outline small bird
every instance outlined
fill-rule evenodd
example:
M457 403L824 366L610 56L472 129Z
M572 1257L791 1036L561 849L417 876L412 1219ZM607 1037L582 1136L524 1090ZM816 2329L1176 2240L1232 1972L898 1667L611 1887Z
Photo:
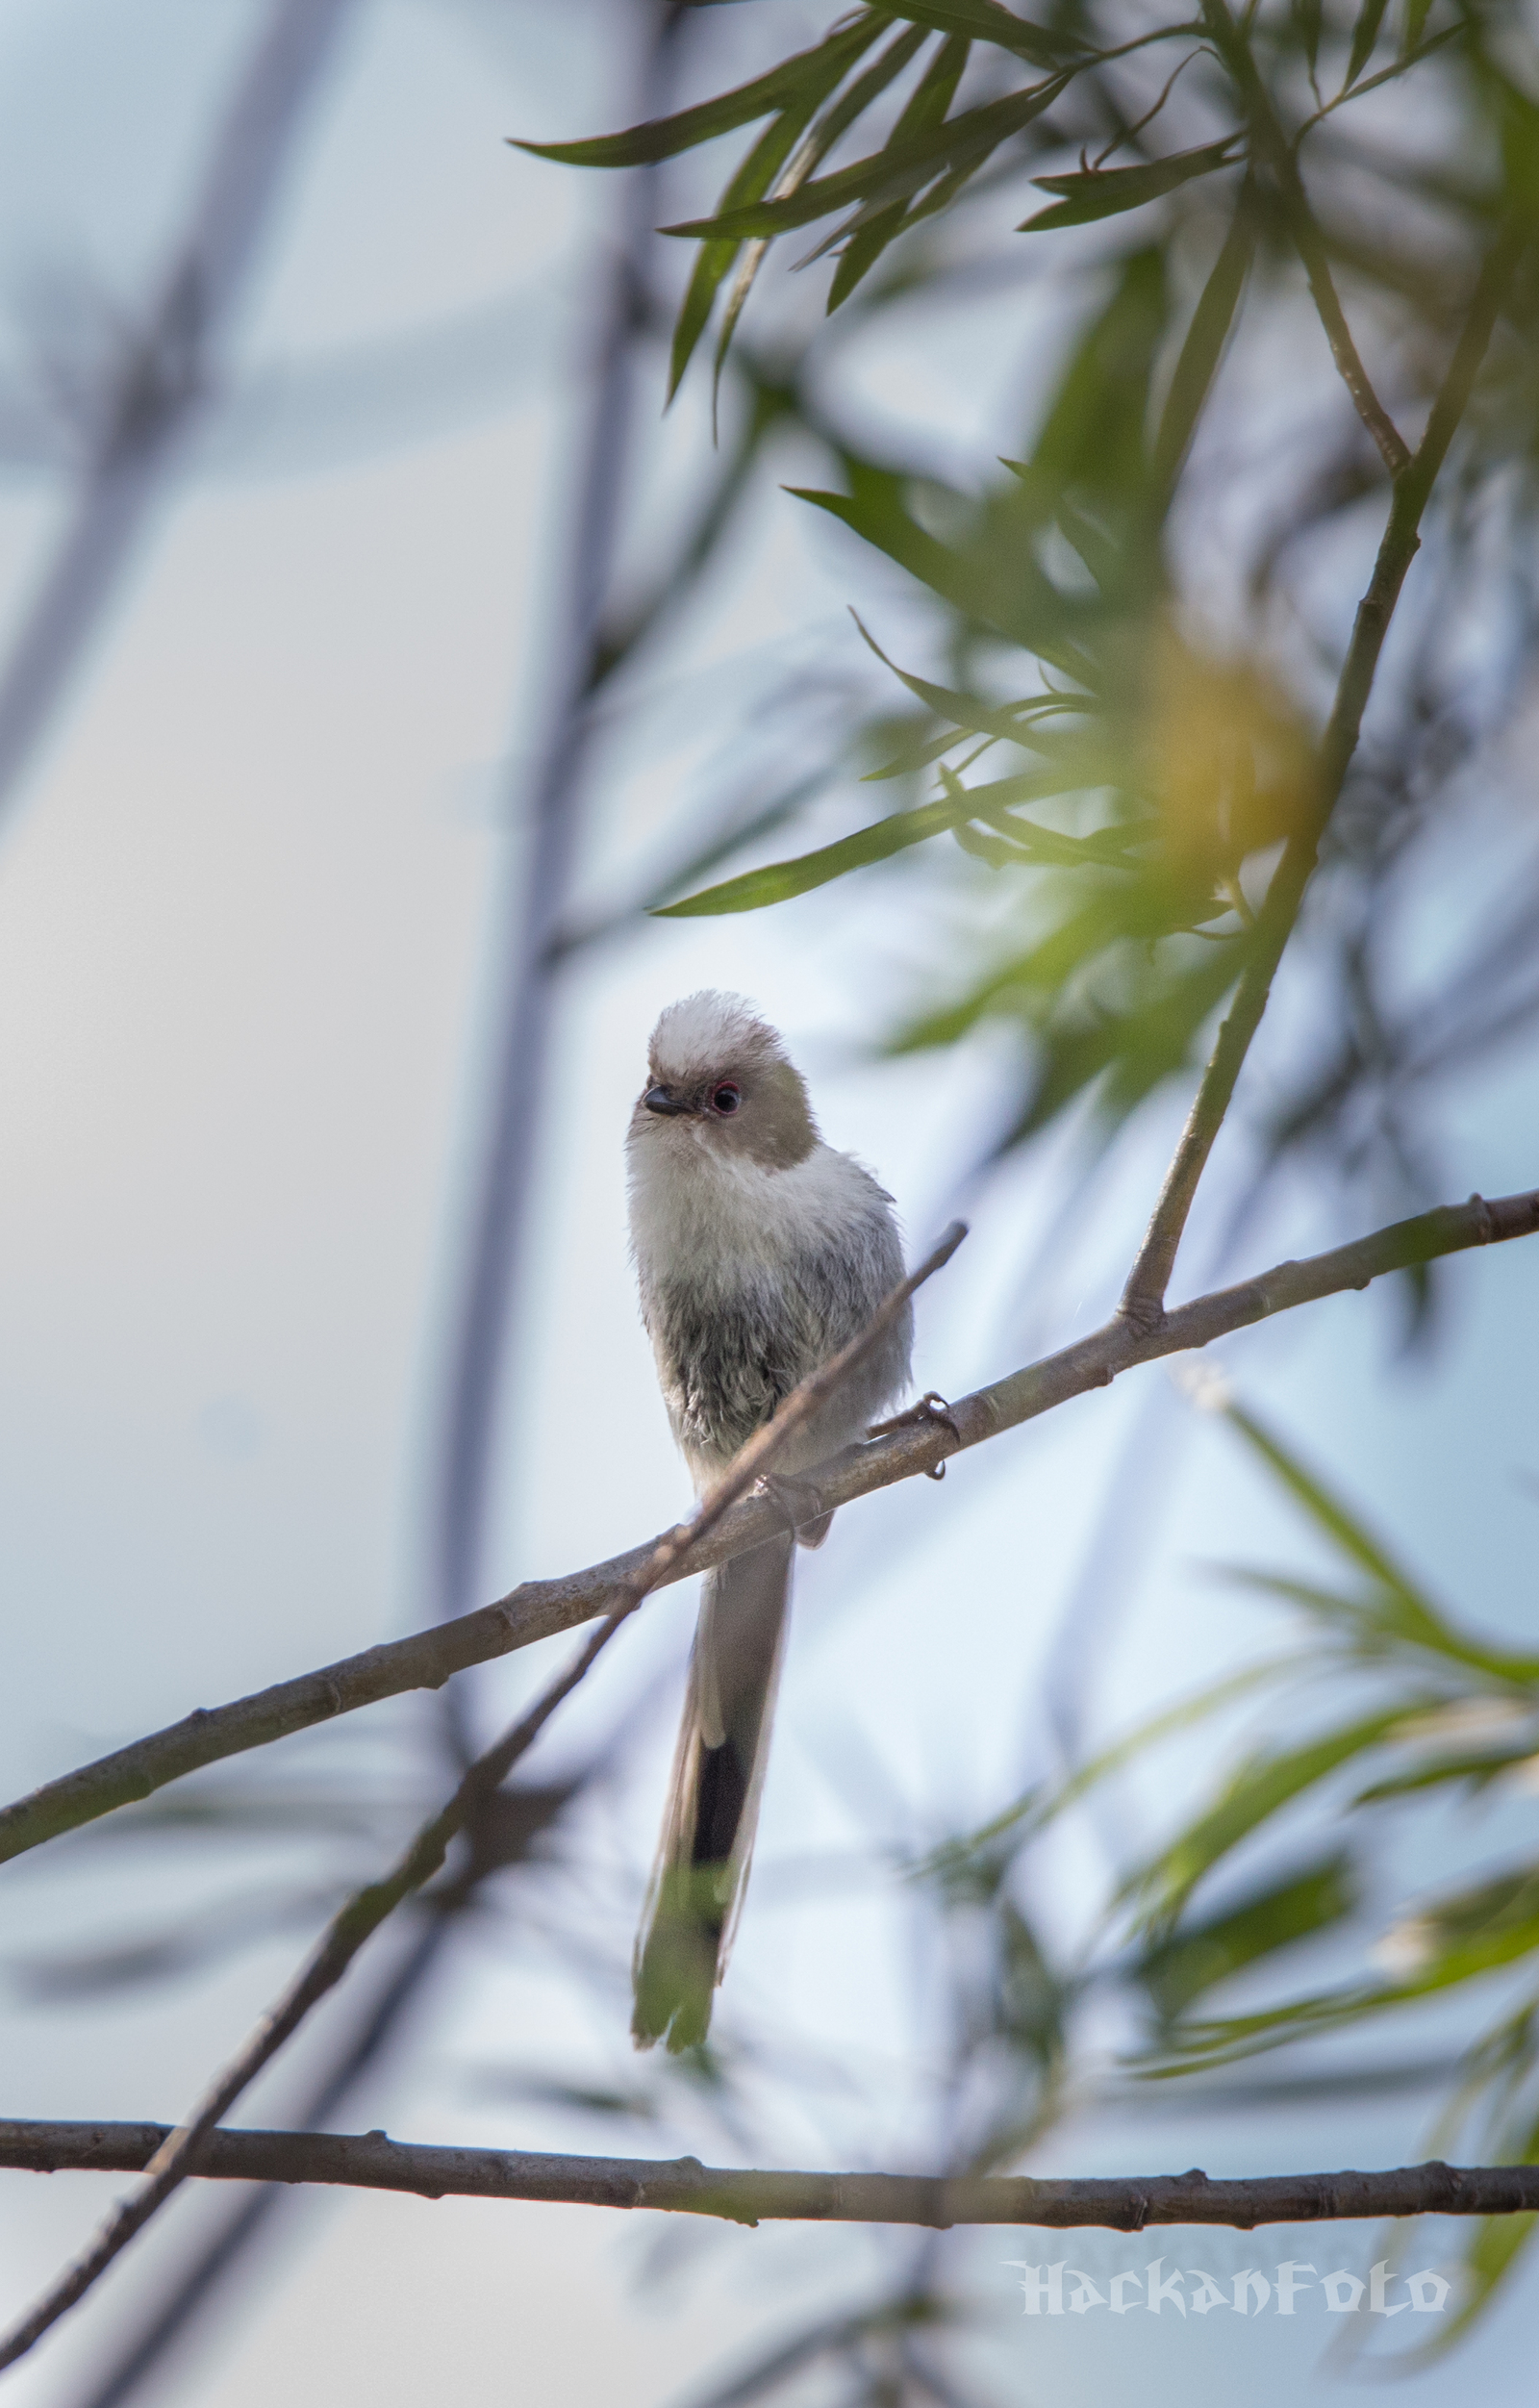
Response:
M703 991L665 1009L650 1038L646 1082L633 1112L627 1141L630 1228L642 1306L670 1423L699 1494L796 1385L863 1331L904 1272L892 1200L863 1164L821 1141L803 1082L776 1032L739 996ZM633 2035L639 2047L664 2038L672 2052L702 2042L743 1900L764 1775L790 1596L795 1537L787 1533L707 1574L659 1848L635 1949ZM770 1491L795 1502L795 1474L852 1441L908 1384L913 1315L907 1310L789 1445ZM808 1520L795 1534L806 1546L822 1543L831 1514Z

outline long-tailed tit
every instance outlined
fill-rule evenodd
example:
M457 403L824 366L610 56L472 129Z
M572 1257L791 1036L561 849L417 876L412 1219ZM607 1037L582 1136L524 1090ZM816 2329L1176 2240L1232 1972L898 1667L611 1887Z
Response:
M633 1113L627 1142L631 1229L643 1311L673 1432L700 1491L798 1383L861 1331L902 1275L901 1246L890 1198L860 1162L821 1142L803 1082L777 1035L741 998L707 991L666 1009L650 1039L646 1084ZM706 1576L662 1837L635 1950L633 2035L643 2047L663 2037L674 2051L703 2040L743 1899L764 1774L789 1603L795 1542L789 1532ZM795 1474L855 1439L908 1383L912 1325L908 1311L787 1449L781 1467L794 1499ZM798 1530L802 1544L820 1544L830 1516Z

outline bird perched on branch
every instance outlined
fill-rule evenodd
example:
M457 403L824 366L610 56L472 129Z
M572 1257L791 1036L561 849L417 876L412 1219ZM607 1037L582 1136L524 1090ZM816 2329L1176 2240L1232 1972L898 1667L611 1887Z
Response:
M860 1162L821 1142L803 1081L775 1032L739 997L706 991L669 1006L650 1037L646 1083L633 1113L627 1142L631 1232L643 1309L671 1426L699 1493L795 1386L863 1331L904 1271L892 1200ZM642 2047L663 2038L675 2052L703 2040L741 1907L764 1775L791 1588L797 1473L857 1438L908 1383L913 1316L907 1311L791 1444L770 1487L787 1504L787 1534L716 1567L706 1578L660 1845L635 1950L633 2036ZM805 1520L795 1534L807 1546L822 1542L831 1515Z

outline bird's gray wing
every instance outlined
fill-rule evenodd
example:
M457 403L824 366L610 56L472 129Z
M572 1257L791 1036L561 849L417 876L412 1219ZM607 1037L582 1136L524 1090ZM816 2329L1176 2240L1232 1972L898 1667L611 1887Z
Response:
M703 2041L738 1919L750 1861L784 1641L795 1542L790 1533L717 1567L706 1579L664 1826L635 1950L633 2036L641 2047L664 2038L674 2052Z

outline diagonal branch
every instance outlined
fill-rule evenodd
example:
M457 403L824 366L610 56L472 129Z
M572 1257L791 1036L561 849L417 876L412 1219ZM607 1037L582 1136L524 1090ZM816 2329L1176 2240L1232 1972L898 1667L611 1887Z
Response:
M1122 1300L1121 1311L1139 1329L1157 1324L1190 1207L1261 1018L1352 757L1388 626L1420 540L1419 529L1432 488L1468 402L1529 229L1515 219L1498 236L1485 261L1465 324L1416 454L1395 484L1389 517L1368 590L1362 598L1321 749L1315 806L1309 824L1290 836L1248 942L1249 963L1208 1062Z
M1301 1262L1290 1262L1174 1309L1142 1331L1122 1312L1090 1335L949 1406L946 1419L933 1418L850 1450L797 1479L816 1498L816 1510L831 1510L914 1476L938 1473L947 1459L1145 1363L1198 1347L1267 1318L1449 1254L1539 1232L1539 1189L1501 1199L1440 1207ZM585 1570L519 1586L503 1599L439 1628L379 1646L214 1710L200 1709L177 1723L50 1783L0 1811L0 1863L135 1801L201 1767L411 1689L438 1686L461 1670L593 1620L657 1553L651 1543ZM707 1535L696 1523L690 1542L650 1584L669 1585L760 1544L784 1527L773 1505L755 1498L737 1505Z
M471 1764L446 1805L423 1826L390 1874L356 1893L339 1913L310 1961L215 2079L189 2118L166 2136L148 2160L139 2189L117 2206L87 2248L0 2343L0 2370L16 2362L88 2291L190 2171L207 2136L312 2010L340 1982L355 1956L396 1907L441 1869L454 1838L481 1812L565 1698L575 1688L622 1623L687 1553L694 1538L711 1531L771 1465L791 1436L815 1414L892 1326L919 1287L949 1260L967 1233L965 1224L953 1223L925 1261L895 1287L860 1334L795 1388L742 1449L689 1520L664 1535L614 1597L607 1617L568 1666L501 1738Z
M1456 2167L1438 2161L1381 2171L1353 2170L1211 2180L1198 2168L1177 2175L1056 2179L715 2168L692 2159L651 2161L400 2143L378 2130L360 2136L223 2129L208 2134L195 2169L198 2178L338 2185L416 2194L539 2201L705 2215L737 2221L809 2220L949 2228L958 2225L1102 2227L1133 2233L1150 2225L1253 2225L1432 2215L1483 2216L1539 2211L1539 2166ZM37 2171L140 2169L170 2136L162 2124L0 2121L0 2167Z

